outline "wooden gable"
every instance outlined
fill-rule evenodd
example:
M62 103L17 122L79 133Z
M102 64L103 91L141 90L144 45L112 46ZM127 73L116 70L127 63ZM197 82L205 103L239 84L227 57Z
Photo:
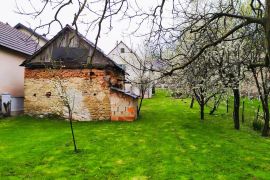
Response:
M72 63L68 62L67 66L64 62L66 68L95 68L99 69L112 68L124 72L124 70L115 63L108 57L98 48L96 49L94 57L91 62L91 56L94 50L94 44L92 43L79 33L74 30L74 29L67 25L67 26L63 29L32 56L21 65L30 68L40 68L52 65L55 61L52 56L54 51L58 48L70 48L71 52L75 49L87 50L88 54L87 55L87 62L83 63L79 61L75 61ZM80 58L74 58L75 60Z

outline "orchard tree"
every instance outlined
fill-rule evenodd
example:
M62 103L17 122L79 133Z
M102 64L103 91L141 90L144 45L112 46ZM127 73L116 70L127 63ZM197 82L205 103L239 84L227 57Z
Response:
M269 117L270 119L269 112L269 102L270 84L269 75L270 77L270 71L269 67L256 67L258 68L251 67L251 70L253 74L260 97L261 105L262 103L264 121L264 125L262 131L262 136L269 136Z
M221 81L226 88L228 88L232 89L234 98L233 114L234 126L235 129L240 129L239 111L240 107L240 84L242 79L244 79L244 72L245 72L247 68L246 64L247 59L246 55L242 50L242 44L243 44L242 40L235 40L233 41L223 42L219 45L210 49L209 50L209 54L212 58L212 60L213 66L217 69Z
M256 35L249 38L245 46L245 51L247 55L248 53L248 59L250 63L249 67L251 71L255 81L258 92L262 106L263 112L264 125L262 131L262 136L269 136L270 132L269 125L270 114L269 116L269 104L270 82L270 67L258 66L253 66L258 62L260 62L263 58L264 60L266 55L264 52L264 47L263 43L264 35L261 33L257 33Z
M209 56L205 55L200 57L200 61L198 61L189 66L184 70L185 72L185 77L188 87L189 85L192 89L193 94L200 107L200 116L201 120L204 120L204 112L205 106L209 101L210 100L223 91L223 87L219 79L216 69L214 68L213 67Z

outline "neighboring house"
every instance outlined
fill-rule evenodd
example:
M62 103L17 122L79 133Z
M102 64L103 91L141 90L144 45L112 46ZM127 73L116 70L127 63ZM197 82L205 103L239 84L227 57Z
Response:
M30 37L41 47L47 43L48 41L48 39L41 35L37 33L33 30L20 23L18 23L18 24L14 26L14 28L24 33Z
M140 57L124 43L122 41L119 43L117 43L115 47L108 54L109 57L115 62L126 70L125 83L125 91L129 92L136 95L141 96L140 87L138 80L142 77L142 72L142 71L138 69L142 69L141 62L144 62L144 60L140 59ZM152 83L148 83L148 87L145 93L145 98L151 98L152 96L152 89L153 85ZM144 77L142 78L146 78L150 79L151 74L150 70L143 75L148 77Z
M24 67L19 66L25 59L33 54L39 47L37 43L26 34L22 32L17 29L12 27L8 24L0 22L0 98L4 93L4 96L0 105L0 112L4 111L3 104L6 101L11 101L11 110L13 114L23 111L24 84Z
M91 60L91 55L94 49L94 44L78 33L69 24L63 29L32 56L21 65L25 66L25 99L24 103L25 107L24 112L27 114L37 115L42 114L57 114L66 117L69 115L66 107L63 103L64 98L69 98L68 102L73 108L73 118L80 121L101 120L124 121L131 121L137 119L137 96L124 92L123 88L125 71L115 63L98 48L95 50L95 56Z

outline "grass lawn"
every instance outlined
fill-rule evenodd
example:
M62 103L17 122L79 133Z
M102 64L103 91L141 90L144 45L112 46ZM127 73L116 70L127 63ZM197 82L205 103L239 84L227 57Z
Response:
M0 179L20 179L24 178L45 179L163 179L270 179L270 139L261 137L259 133L252 131L248 125L241 127L240 131L234 131L231 116L225 113L225 106L222 106L215 116L206 115L205 122L200 122L199 117L198 105L189 110L189 100L177 100L167 97L160 91L153 99L145 100L142 109L141 118L134 122L75 122L74 126L79 153L74 153L71 139L71 135L68 122L60 120L46 119L40 119L24 116L0 120Z

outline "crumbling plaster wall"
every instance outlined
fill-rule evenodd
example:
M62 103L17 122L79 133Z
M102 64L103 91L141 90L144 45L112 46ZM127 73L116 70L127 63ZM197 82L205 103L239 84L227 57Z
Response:
M63 103L63 95L68 98L72 107L74 104L73 114L73 118L77 120L89 121L92 120L109 120L111 115L110 96L110 90L109 85L117 83L124 83L119 81L119 75L111 71L92 69L93 70L85 69L75 69L51 70L47 69L26 69L25 74L25 114L56 114L67 117L69 112ZM60 93L63 88L65 93Z
M110 99L111 97L110 103L111 101L111 120L114 121L132 121L136 119L137 119L137 113L138 99L122 93L113 90L112 89Z

